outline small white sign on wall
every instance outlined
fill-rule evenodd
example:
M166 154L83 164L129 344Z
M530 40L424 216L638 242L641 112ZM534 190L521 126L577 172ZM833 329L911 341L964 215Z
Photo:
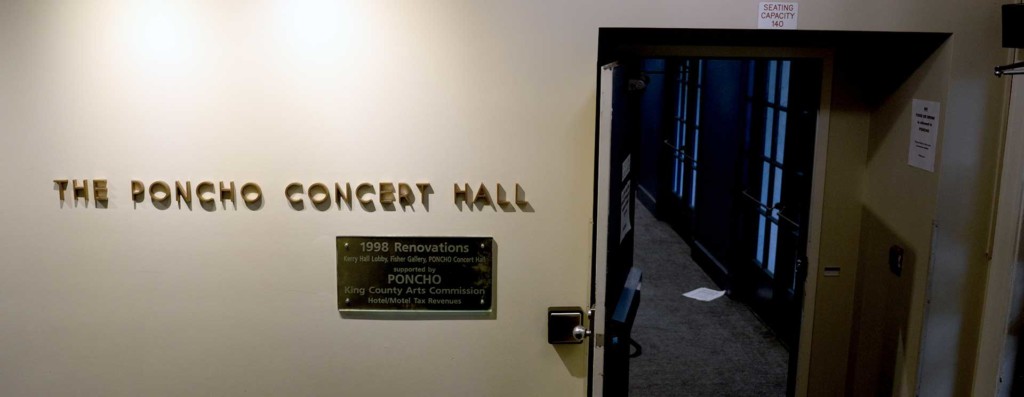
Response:
M934 172L934 166L939 120L940 103L936 102L914 99L912 105L912 130L910 136L908 160L909 165L932 172Z
M798 3L792 2L761 2L758 6L758 29L786 29L790 30L797 29L798 23Z

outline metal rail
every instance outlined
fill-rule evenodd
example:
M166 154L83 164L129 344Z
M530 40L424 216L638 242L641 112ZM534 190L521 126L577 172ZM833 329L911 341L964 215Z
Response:
M796 222L782 214L783 208L779 207L778 203L770 207L760 202L760 200L752 196L745 190L740 193L752 202L758 206L771 217L772 211L777 210L776 216L781 220L785 221L798 230L800 229L800 225Z
M670 144L668 140L664 140L663 143L670 149L674 151L685 159L691 162L695 167L697 164L697 160L689 155L683 150L678 148L671 144Z
M995 67L994 72L995 76L1000 77L1004 75L1013 75L1024 74L1024 62L1019 62L1017 63Z

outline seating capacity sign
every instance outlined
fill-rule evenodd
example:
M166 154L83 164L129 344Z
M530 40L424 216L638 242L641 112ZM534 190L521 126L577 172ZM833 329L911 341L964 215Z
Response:
M798 21L798 3L772 2L761 2L758 6L758 29L787 29L792 30L797 29Z

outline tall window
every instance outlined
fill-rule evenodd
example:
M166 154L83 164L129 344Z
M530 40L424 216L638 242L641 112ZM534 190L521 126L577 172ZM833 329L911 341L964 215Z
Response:
M680 62L676 75L676 82L678 86L675 114L674 147L677 151L673 167L673 192L679 199L683 200L690 209L694 209L696 201L697 157L700 132L700 110L702 83L705 61L697 59L687 59Z
M781 199L784 168L786 131L787 126L791 60L770 60L768 61L750 61L748 69L747 111L748 129L749 142L763 142L755 149L760 171L760 191L757 198L761 206L758 225L756 260L768 275L775 276L777 247L779 234L780 210L777 206ZM763 129L756 123L751 122L763 116ZM759 78L758 73L763 74L763 78Z

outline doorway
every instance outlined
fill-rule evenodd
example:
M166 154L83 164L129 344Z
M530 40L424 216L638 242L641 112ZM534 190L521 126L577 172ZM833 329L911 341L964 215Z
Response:
M918 85L902 85L911 75L937 87L943 70L918 67L934 63L933 53L949 36L942 33L841 32L658 29L602 29L598 56L601 70L595 191L595 270L594 363L604 363L604 373L595 368L594 385L629 383L628 373L609 371L623 366L607 364L628 357L607 347L622 342L602 312L612 313L624 278L634 266L634 249L641 251L637 213L648 207L658 214L666 189L644 187L651 180L638 170L655 155L643 156L645 138L673 155L667 160L654 160L656 169L670 169L671 177L652 178L675 196L676 208L668 208L670 229L691 248L688 254L711 280L708 286L731 292L723 301L742 303L789 351L786 395L812 395L857 390L863 385L889 390L883 379L870 376L891 371L869 363L883 359L876 352L916 358L918 329L887 328L878 334L856 324L884 318L896 309L870 307L876 299L909 295L907 288L880 293L861 289L862 281L876 276L917 282L925 272L879 274L877 240L904 245L923 246L879 234L860 209L869 198L860 184L850 182L862 177L881 183L893 180L926 185L933 179L894 165L881 170L863 168L870 143L891 135L889 125L871 120L892 121L890 115ZM689 102L673 110L671 104L662 105L659 132L639 139L639 115L646 111L630 92L661 85L650 83L668 73L683 73L676 103ZM744 134L712 134L711 104L717 104L712 91L720 98L735 97L722 92L739 92L749 99L751 117L719 117L727 130L743 129ZM743 61L731 67L756 77L724 79L717 88L711 88L709 63ZM861 348L876 334L885 341L911 335L907 350ZM781 70L789 60L787 106L781 106ZM793 74L798 69L817 71L818 78L794 85ZM663 61L662 76L642 73L644 61ZM898 163L906 153L885 152L884 162ZM644 295L650 299L655 281L644 275ZM800 140L797 124L807 126L812 139ZM727 151L710 159L704 157L715 144ZM701 216L702 200L704 209L718 207L721 216ZM794 152L803 143L808 154L800 160ZM911 263L927 262L927 256L909 256ZM652 354L650 345L639 339L644 355ZM786 129L779 130L781 112L786 111ZM879 208L899 207L899 203L880 203ZM757 99L746 90L761 92L766 96ZM769 99L770 81L775 80L774 95ZM747 103L733 100L726 109ZM919 224L909 224L916 238ZM804 111L816 117L800 120ZM830 125L830 107L837 111ZM712 195L716 189L732 196ZM715 73L729 75L727 66ZM858 243L860 236L873 244ZM678 130L676 137L664 132Z
M734 298L747 302L787 346L795 346L799 330L799 303L796 298L805 275L807 232L816 122L821 88L822 60L811 58L695 58L645 59L639 63L638 79L663 85L659 88L645 82L644 92L639 94L640 166L638 170L640 201L660 220L670 224L689 245L695 260L716 283Z
M647 296L654 300L636 322L634 336L660 340L686 340L690 347L649 351L648 361L683 362L672 357L702 357L703 366L717 372L716 382L706 383L699 377L683 383L684 374L675 374L679 385L689 384L691 393L706 394L702 387L735 394L756 390L773 395L784 395L790 372L789 355L796 352L799 330L808 218L816 123L821 87L823 61L819 58L661 57L622 62L628 80L626 110L622 115L638 134L635 144L636 206L633 265L647 271ZM727 292L729 301L697 303L679 298L666 302L661 299L688 291L679 288L706 279L706 287ZM632 371L631 390L647 394L674 381L659 378L658 371ZM666 321L677 321L677 330L666 326ZM667 235L659 229L673 230Z
M824 144L818 139L827 129L827 104L822 107L831 80L831 49L722 46L634 45L611 41L601 52L618 54L615 64L602 68L599 121L597 191L597 199L594 212L607 214L607 229L597 228L595 250L607 254L595 257L595 266L608 271L595 273L595 291L607 313L614 312L621 288L634 263L634 246L640 249L635 213L645 210L673 232L672 236L685 246L687 260L696 265L701 276L711 278L706 286L730 294L713 305L727 303L745 319L736 321L758 343L768 340L766 351L781 351L781 360L738 360L744 367L727 366L707 379L724 379L722 373L751 374L746 378L763 376L747 369L770 369L778 395L797 395L799 372L807 370L799 335L810 327L802 327L803 281L809 268L800 262L815 249L813 196L822 192L823 178L815 178L811 165L824 162ZM622 395L631 382L628 355L634 351L615 349L614 341L623 339L598 309L595 316L595 362L604 362L604 372L599 374L605 395ZM652 298L657 280L647 279L644 295ZM706 347L722 343L720 339L695 342ZM640 98L646 94L658 97L645 105ZM673 292L678 303L685 299L679 289ZM686 30L699 38L708 32ZM651 358L655 350L648 348L642 352ZM632 32L642 36L661 32ZM737 32L726 31L717 39ZM656 128L642 125L645 119ZM740 345L735 351L748 351Z
M606 72L602 84L603 105L615 116L607 121L609 153L598 156L616 167L610 167L611 191L621 192L609 199L609 224L607 239L606 310L611 314L631 268L648 268L646 296L655 300L646 306L663 308L654 317L639 315L634 327L643 328L648 319L658 318L648 325L661 332L635 331L655 343L672 340L687 332L705 337L688 339L689 347L648 350L648 359L666 362L695 356L700 347L721 346L721 351L709 351L701 363L714 370L720 383L701 390L701 379L692 379L693 390L678 384L648 377L659 371L642 371L638 380L629 366L620 364L624 356L640 356L643 340L633 339L635 350L608 347L604 377L622 377L604 392L617 395L629 389L646 394L667 384L668 390L697 393L759 390L774 395L794 394L807 245L813 165L825 60L824 56L778 56L662 56L625 59ZM726 292L729 298L696 306L682 298L680 287L706 278L706 287ZM630 339L629 330L621 336L610 325L605 340ZM726 319L717 324L686 316ZM675 296L675 304L661 305L663 297ZM669 327L663 320L676 319L678 327ZM701 323L710 324L704 329L688 328ZM651 246L650 236L662 241ZM665 280L669 273L682 278Z

